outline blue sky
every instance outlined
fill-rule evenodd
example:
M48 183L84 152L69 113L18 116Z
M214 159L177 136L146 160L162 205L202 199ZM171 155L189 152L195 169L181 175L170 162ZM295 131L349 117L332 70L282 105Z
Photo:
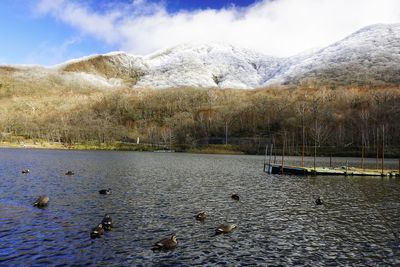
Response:
M60 63L68 59L75 58L92 54L105 53L119 49L118 44L109 44L93 36L82 34L80 30L59 20L49 15L38 15L36 9L38 1L34 0L2 0L0 10L0 64L33 64L50 65ZM217 9L231 5L235 5L241 7L252 4L256 0L237 0L233 1L227 0L194 0L190 1L186 0L166 0L165 3L168 11L172 13L184 10L192 10L212 8ZM98 12L103 12L111 6L118 4L129 4L133 2L129 0L87 0L78 2L85 2L85 5ZM161 2L153 0L151 2Z
M49 65L61 62L68 58L72 58L94 53L101 53L109 51L112 47L104 44L100 41L88 36L82 38L78 30L50 16L39 16L35 10L35 1L13 0L2 0L2 4L0 10L0 34L1 38L0 47L0 64L34 64Z
M2 0L0 8L0 64L30 64L51 65L61 63L66 60L83 56L120 50L134 54L143 55L182 43L228 43L275 56L289 56L308 49L327 45L342 38L364 26L377 23L400 23L400 1L394 0L243 0L230 1L226 0L55 0Z
M170 12L175 12L181 10L186 10L207 9L209 8L214 9L220 9L232 5L243 7L250 5L258 0L164 0L163 2L166 4L167 8ZM132 2L131 0L89 0L90 5L94 6L96 8L100 9L105 8L109 5L113 3L123 3L128 4ZM152 0L147 2L153 2L157 3L162 1L156 0Z

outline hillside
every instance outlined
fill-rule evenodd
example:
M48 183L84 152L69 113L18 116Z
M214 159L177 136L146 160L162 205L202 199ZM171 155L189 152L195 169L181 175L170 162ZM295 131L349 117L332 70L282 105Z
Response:
M87 73L99 76L108 79L118 79L127 85L136 84L141 77L147 71L148 67L142 58L134 56L121 52L108 53L110 54L92 56L83 59L73 60L60 65L57 69L67 72L74 73Z
M14 88L0 88L0 147L2 142L19 146L29 143L44 146L51 144L68 147L91 148L107 147L113 149L131 149L135 150L169 148L181 151L190 151L205 148L219 151L220 148L247 153L263 153L266 143L274 142L274 148L278 151L286 144L286 155L299 155L304 140L307 154L311 156L317 143L319 156L330 152L337 155L360 155L361 146L365 146L365 153L373 157L382 142L382 128L385 127L385 156L400 156L400 105L400 87L373 88L369 89L346 87L334 89L310 89L303 87L291 88L247 90L187 88L162 90L136 89L124 89L108 90L84 87L47 87L34 88L27 84L21 91ZM142 145L135 145L138 137Z

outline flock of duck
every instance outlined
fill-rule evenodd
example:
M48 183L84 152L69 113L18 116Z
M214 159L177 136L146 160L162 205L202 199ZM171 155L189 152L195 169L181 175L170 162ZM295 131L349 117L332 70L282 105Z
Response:
M105 214L101 222L95 227L91 230L90 235L91 238L99 238L103 236L106 231L111 231L113 227L113 220L109 214ZM174 249L177 245L176 234L172 234L170 237L162 239L155 243L152 249L155 250L167 250ZM215 235L223 234L227 234L232 232L237 229L238 226L235 224L220 224L215 230ZM43 208L47 206L49 201L49 197L45 195L40 195L37 199L32 205L39 208ZM196 220L203 222L207 217L207 215L203 210L194 216ZM111 188L98 190L99 194L108 195L112 193ZM324 204L320 196L315 197L315 205L322 205ZM237 193L231 193L231 199L238 201L241 199ZM29 169L25 169L21 171L23 174L27 174L31 171ZM70 171L66 171L65 175L74 175L74 172Z
M165 250L174 249L177 245L177 243L176 234L172 234L169 238L166 238L162 239L156 243L154 245L152 249L155 250ZM217 227L215 231L215 235L223 234L227 234L232 232L237 229L237 225L235 224L222 224ZM194 216L196 220L203 222L204 222L207 217L207 214L203 211L200 212ZM239 201L239 195L236 193L232 193L230 197L234 200Z

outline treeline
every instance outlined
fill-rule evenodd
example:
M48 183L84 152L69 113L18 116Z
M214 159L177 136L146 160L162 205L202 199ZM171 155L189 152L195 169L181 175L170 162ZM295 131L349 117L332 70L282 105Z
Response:
M136 143L138 139L142 143L180 150L185 150L211 144L222 144L233 145L248 153L263 153L266 144L274 143L276 149L284 149L290 155L300 154L304 145L306 154L311 154L315 145L320 153L332 153L338 155L359 155L362 147L366 155L374 155L384 145L388 155L398 156L400 145L400 88L357 88L311 89L299 88L272 88L253 90L198 89L188 88L160 90L138 90L128 89L106 90L64 90L57 93L53 90L47 95L40 91L40 96L32 92L17 97L9 95L0 98L0 140L15 142L27 139L69 144L80 143L111 143L115 142Z

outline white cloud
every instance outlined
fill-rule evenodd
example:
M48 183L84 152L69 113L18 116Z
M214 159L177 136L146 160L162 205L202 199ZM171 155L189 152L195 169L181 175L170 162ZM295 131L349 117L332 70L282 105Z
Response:
M205 10L181 11L170 14L163 4L149 3L145 0L135 0L130 4L121 4L113 6L106 11L101 13L94 11L89 7L72 0L39 0L38 11L42 14L49 14L64 22L77 28L83 33L97 38L128 52L136 54L145 54L164 48L187 42L198 43L219 42L232 44L256 50L269 55L282 56L288 56L312 48L326 46L367 25L378 23L395 23L400 22L400 1L396 0L261 0L248 7L242 8L232 6L219 10Z

